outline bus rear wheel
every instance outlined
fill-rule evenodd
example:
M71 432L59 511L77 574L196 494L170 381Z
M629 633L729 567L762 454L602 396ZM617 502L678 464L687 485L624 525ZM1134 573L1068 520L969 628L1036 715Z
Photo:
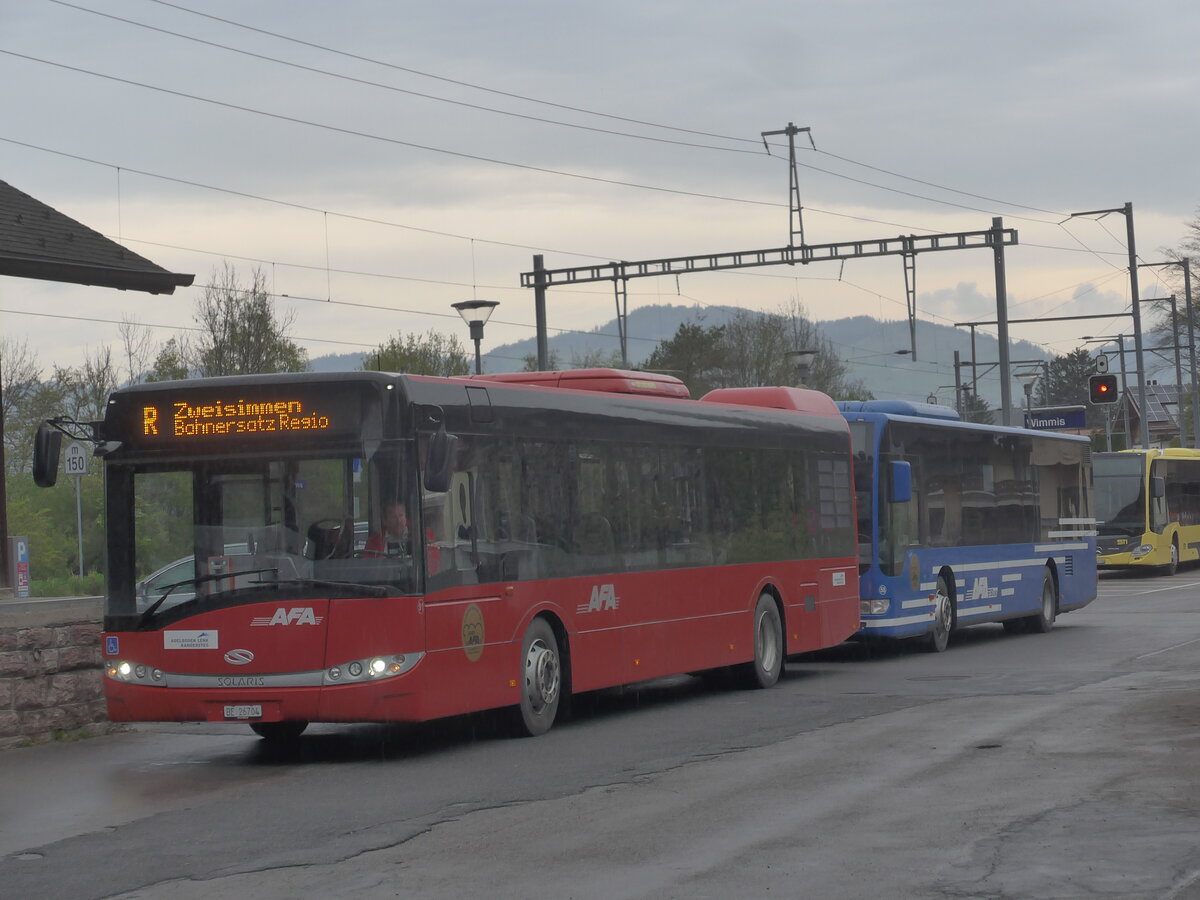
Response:
M548 731L554 723L560 703L563 681L558 643L553 630L545 619L537 618L529 626L522 641L521 660L521 694L515 723L522 734L537 736Z
M781 675L784 661L784 642L782 624L778 608L772 595L765 592L759 596L754 615L754 660L744 665L741 681L749 688L768 688L777 683Z
M1047 633L1052 629L1056 618L1057 602L1057 595L1054 580L1051 574L1048 570L1044 575L1041 598L1041 607L1038 613L1025 619L1026 630L1031 633Z
M272 745L282 746L290 743L298 738L307 727L308 722L303 721L282 721L278 722L256 722L250 723L250 728L256 734Z

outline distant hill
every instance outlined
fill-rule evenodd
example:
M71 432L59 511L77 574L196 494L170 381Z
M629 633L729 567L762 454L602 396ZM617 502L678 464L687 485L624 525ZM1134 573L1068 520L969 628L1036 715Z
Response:
M816 323L821 333L847 365L849 377L862 381L876 397L924 400L933 393L943 403L953 403L953 352L958 349L962 362L971 360L971 335L969 330L917 320L917 361L893 351L909 349L910 335L906 320L887 321L861 316ZM637 309L628 315L628 354L632 366L641 365L661 341L672 338L682 323L696 323L706 326L721 325L740 310L732 307L714 306L655 305ZM552 353L557 352L562 365L591 351L620 352L616 319L589 331L552 335L547 342ZM981 395L994 407L999 406L1000 392L995 366L998 361L998 341L978 331L975 339ZM536 338L497 347L483 357L486 372L520 371L525 357L536 354ZM1046 359L1050 356L1034 344L1020 341L1012 343L1011 360ZM970 368L962 366L963 382L971 380Z
M910 339L907 321L857 317L817 322L819 330L846 364L850 378L862 381L876 397L923 400L934 394L941 403L953 404L953 351L958 350L963 363L971 361L971 331L917 320L917 360L894 351L908 351ZM722 324L740 310L732 307L663 304L639 308L628 315L628 350L631 367L641 365L661 341L673 338L682 323L697 323L707 327ZM595 351L620 352L616 318L589 331L551 334L547 343L552 354L557 353L561 366ZM975 336L980 393L992 407L999 407L998 341L979 331ZM522 370L525 357L536 355L536 338L532 338L496 347L482 356L484 371L496 373ZM361 365L363 354L348 353L318 357L311 361L314 372L355 370ZM1011 360L1042 360L1050 356L1035 344L1019 341L1012 344ZM964 364L961 374L964 383L971 379L971 369Z

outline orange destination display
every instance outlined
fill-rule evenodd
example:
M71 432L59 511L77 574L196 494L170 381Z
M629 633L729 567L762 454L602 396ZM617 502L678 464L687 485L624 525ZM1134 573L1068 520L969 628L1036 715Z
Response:
M265 391L256 385L236 392L223 393L186 386L173 390L151 390L114 397L116 408L110 408L108 419L124 436L126 445L132 448L152 449L191 444L258 444L264 441L301 439L357 437L361 426L362 392L357 386L346 385L335 391L328 385L286 385Z
M303 402L298 400L281 400L262 402L251 402L241 399L231 403L220 401L205 405L195 405L186 401L174 401L168 410L169 418L165 422L159 405L147 405L143 407L143 436L159 436L164 428L168 428L174 437L189 437L266 432L306 431L324 431L331 427L330 417L315 410L306 410Z

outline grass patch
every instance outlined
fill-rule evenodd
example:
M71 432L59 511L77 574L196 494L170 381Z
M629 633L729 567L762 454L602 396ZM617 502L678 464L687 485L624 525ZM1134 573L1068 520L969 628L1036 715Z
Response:
M104 582L104 577L102 573L93 573L80 578L76 576L66 576L46 578L32 579L30 586L31 597L40 598L79 596L94 596L103 594Z

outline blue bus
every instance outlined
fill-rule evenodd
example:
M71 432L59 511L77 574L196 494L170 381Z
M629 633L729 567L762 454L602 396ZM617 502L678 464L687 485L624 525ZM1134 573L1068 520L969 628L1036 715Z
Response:
M942 652L954 630L977 623L1000 622L1008 633L1050 631L1058 614L1086 606L1097 595L1096 523L1093 510L1090 440L1083 436L965 423L952 408L930 404L875 400L838 403L850 426L854 462L861 600L860 638L917 638L933 651Z

